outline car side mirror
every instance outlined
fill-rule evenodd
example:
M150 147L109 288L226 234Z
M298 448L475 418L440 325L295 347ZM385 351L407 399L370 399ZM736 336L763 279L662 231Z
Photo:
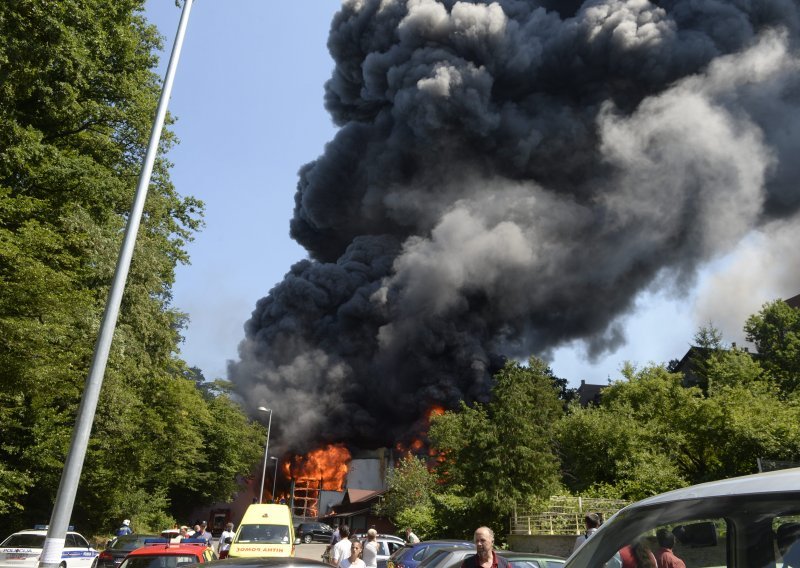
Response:
M718 538L716 528L713 522L702 522L688 525L680 525L675 527L672 531L678 542L686 546L694 548L709 547L717 546Z

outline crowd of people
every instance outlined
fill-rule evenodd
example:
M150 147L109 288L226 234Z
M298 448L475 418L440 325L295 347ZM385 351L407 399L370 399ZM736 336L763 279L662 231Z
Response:
M169 539L170 543L179 543L187 539L200 540L205 541L210 548L213 544L213 534L208 530L206 521L198 521L192 527L185 525L179 526L176 524L173 528L162 531L161 537ZM234 523L228 522L217 543L216 550L220 558L226 558L230 547L230 541L235 536ZM125 519L116 532L116 536L126 536L134 533L130 519Z

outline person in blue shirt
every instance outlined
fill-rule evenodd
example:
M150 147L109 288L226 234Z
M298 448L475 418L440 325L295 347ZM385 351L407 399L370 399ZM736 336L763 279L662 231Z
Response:
M116 536L125 536L133 533L133 532L130 526L130 519L125 519L120 527L117 531Z

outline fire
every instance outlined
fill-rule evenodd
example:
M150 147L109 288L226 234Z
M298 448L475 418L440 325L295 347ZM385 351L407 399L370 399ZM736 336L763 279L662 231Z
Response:
M296 480L305 480L319 485L319 489L330 490L341 490L344 485L351 455L349 451L340 443L315 450L304 456L294 456L293 460L284 467L288 476Z

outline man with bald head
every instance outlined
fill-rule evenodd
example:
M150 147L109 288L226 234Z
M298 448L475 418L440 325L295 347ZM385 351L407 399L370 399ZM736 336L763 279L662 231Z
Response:
M477 529L474 534L474 540L476 547L476 555L468 557L461 563L461 568L508 568L509 565L506 559L496 554L494 550L494 534L491 528L483 526Z

